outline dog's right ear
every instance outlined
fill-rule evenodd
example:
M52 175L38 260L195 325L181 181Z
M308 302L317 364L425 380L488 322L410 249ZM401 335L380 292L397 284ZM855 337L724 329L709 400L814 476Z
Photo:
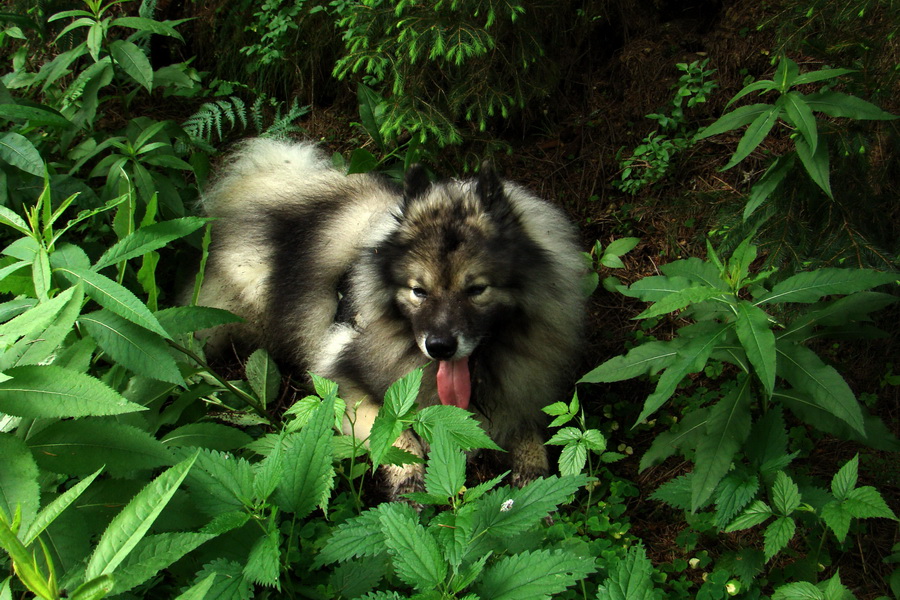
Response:
M403 199L404 209L412 201L424 194L431 184L426 168L420 164L413 164L406 173L404 179L404 184Z

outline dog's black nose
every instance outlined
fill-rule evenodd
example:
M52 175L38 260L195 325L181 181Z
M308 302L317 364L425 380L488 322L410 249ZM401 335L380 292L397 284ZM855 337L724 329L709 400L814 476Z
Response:
M445 336L433 335L426 338L425 344L428 354L433 358L437 360L447 360L453 357L457 350L458 344L456 339L451 336Z

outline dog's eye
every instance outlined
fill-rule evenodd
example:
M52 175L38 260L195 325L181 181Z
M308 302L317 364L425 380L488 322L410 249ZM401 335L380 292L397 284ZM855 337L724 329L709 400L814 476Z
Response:
M479 296L485 292L488 286L484 285L475 285L470 287L466 289L466 292L469 297L475 297Z
M413 295L418 298L422 299L427 298L428 294L424 288L418 287L412 287L411 290Z

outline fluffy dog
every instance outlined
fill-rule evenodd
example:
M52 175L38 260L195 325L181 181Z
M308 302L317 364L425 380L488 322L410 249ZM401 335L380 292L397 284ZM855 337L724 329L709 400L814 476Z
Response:
M420 405L451 404L474 412L492 439L508 452L513 482L520 485L549 471L542 439L542 407L558 399L579 347L585 305L579 282L584 269L573 228L561 211L520 187L500 179L487 163L475 179L430 182L423 167L411 168L402 187L373 174L346 175L332 167L327 157L312 144L255 139L243 143L204 198L205 211L217 219L199 304L227 309L246 319L244 324L219 328L209 335L212 351L234 342L264 347L293 369L313 372L336 381L352 415L346 420L345 431L365 440L388 385L417 367L426 367L418 400ZM385 468L392 497L421 487L421 465ZM421 442L409 431L395 445L422 456Z

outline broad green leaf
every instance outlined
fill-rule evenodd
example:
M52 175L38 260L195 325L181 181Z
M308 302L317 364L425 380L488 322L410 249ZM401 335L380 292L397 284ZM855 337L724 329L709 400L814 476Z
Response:
M778 518L768 525L764 533L764 551L767 562L772 559L776 554L786 547L796 532L796 524L793 518L784 516Z
M708 262L696 257L674 261L661 266L660 269L665 275L671 278L682 277L687 279L695 283L700 283L711 288L716 288L723 291L729 291L730 289L727 283L723 280L719 269L715 264Z
M252 465L246 460L226 453L205 449L200 452L187 480L187 485L195 496L203 495L203 505L214 514L220 514L236 511L242 511L253 504L254 488L254 478Z
M214 597L219 598L219 596L214 596L208 594L217 577L216 573L211 573L186 590L178 596L173 599L176 600L205 600Z
M386 147L385 142L381 134L381 127L383 120L382 116L384 101L376 92L364 84L360 83L357 89L360 119L364 128L380 150L384 151ZM356 171L359 172L368 172L366 171Z
M65 128L71 126L71 122L62 115L59 111L48 106L36 104L22 105L24 104L0 104L0 114L5 118L27 120L31 125L42 126L49 126Z
M880 310L896 302L898 298L890 294L876 292L862 291L816 306L812 306L793 321L785 325L785 329L778 334L778 339L801 341L812 333L813 328L824 326L838 326L858 323L869 320L869 313Z
M699 303L719 297L723 297L724 294L722 290L715 288L703 286L693 286L668 295L661 299L633 319L645 319L658 316L682 309L690 305Z
M736 150L726 165L721 168L720 171L728 170L740 162L750 154L765 138L771 130L777 121L781 113L780 107L774 106L770 106L766 111L758 115L750 124L739 142Z
M386 392L384 400L384 410L390 415L396 418L404 418L414 406L419 390L423 374L423 370L420 368L412 371L408 374L391 385Z
M815 353L805 347L794 344L778 342L777 349L779 354L778 365L778 373L799 391L807 394L817 405L845 422L861 435L865 436L865 429L862 412L854 394L840 374L832 367L823 363Z
M598 587L597 600L650 600L655 597L652 578L653 569L644 549L640 544L629 548L624 558L614 563L609 573L609 577Z
M373 423L368 437L370 458L374 467L384 464L384 459L388 450L399 437L404 429L404 424L398 419L390 415L383 414L384 407L381 408Z
M846 538L853 516L845 506L843 502L837 501L832 501L821 508L820 516L830 530L831 529L839 542L843 543Z
M500 558L496 563L486 568L476 589L480 597L495 600L539 600L548 598L559 593L596 570L593 559L580 557L562 550L537 550Z
M536 479L521 489L504 486L486 494L482 497L475 515L475 532L485 531L493 536L502 538L520 533L534 526L589 480L583 475L560 477L552 476Z
M805 581L801 581L779 586L772 596L772 600L826 600L824 593L811 583Z
M619 289L622 294L649 302L656 302L667 296L691 287L693 284L691 280L686 277L681 277L677 276L673 277L653 276L649 277L645 277L635 282L628 287Z
M277 528L271 528L256 540L250 551L243 569L243 573L247 580L257 585L269 587L277 587L279 582L280 565L279 534Z
M697 446L694 458L695 467L692 487L691 510L694 512L707 503L721 480L728 472L735 454L749 435L750 429L750 406L751 398L749 377L744 377L739 385L713 406L710 412L705 436L701 438Z
M334 484L334 470L332 464L332 429L334 421L334 400L330 398L323 401L304 428L300 432L288 435L285 441L286 446L283 456L285 470L278 484L274 500L282 510L293 514L296 519L305 517L317 506L323 506L327 504L328 495Z
M156 478L139 492L112 521L104 532L88 562L85 577L89 579L105 574L113 573L145 535L179 487L196 459L196 455L175 465Z
M777 513L783 516L789 516L799 507L801 499L798 486L783 471L779 471L776 475L775 481L772 488L772 500L773 510Z
M148 58L138 46L131 42L122 39L112 41L109 47L110 52L117 65L130 77L137 83L142 86L148 91L152 90L153 76L153 70Z
M178 447L198 447L224 451L234 450L242 447L251 442L253 438L239 429L218 423L204 422L197 422L181 426L165 434L160 441L167 446Z
M783 95L788 92L789 88L793 86L799 74L799 67L796 62L783 55L779 61L773 80Z
M666 459L672 456L679 450L685 447L694 447L705 434L708 420L709 408L691 410L678 424L668 431L657 434L650 447L641 458L639 470L643 471L651 466L662 463Z
M691 493L693 473L688 473L668 481L655 490L650 496L651 499L664 502L675 508L682 510L690 510L691 502Z
M65 308L79 290L74 287L65 290L53 298L35 305L31 308L0 326L0 341L4 346L13 344L21 337L30 337L34 334L39 334L54 322L57 317Z
M735 519L725 530L726 533L750 528L762 523L774 515L770 507L764 502L760 500L756 500Z
M742 346L757 376L763 385L767 397L770 397L774 389L776 368L776 345L775 336L766 313L746 300L740 300L735 306L736 314L735 329Z
M16 213L7 207L0 205L0 224L5 225L14 229L27 236L31 236L32 233L25 221Z
M80 280L84 284L85 293L103 307L115 313L129 321L156 333L167 339L171 338L144 303L139 300L132 292L110 279L90 270L60 267L57 270L74 283Z
M86 475L106 466L106 471L117 478L136 471L152 469L172 464L172 455L162 444L146 432L137 428L112 421L93 419L58 421L30 437L27 441L40 467L45 470L68 475Z
M778 187L788 174L793 166L795 161L796 156L793 152L788 154L778 157L769 167L759 180L752 186L743 213L743 220L747 221L752 214Z
M117 363L139 375L179 385L185 385L180 371L165 342L157 335L107 310L101 310L80 317L79 322L105 353Z
M716 506L715 523L718 528L724 529L737 513L745 507L756 495L759 489L759 482L756 476L745 472L733 472L724 477L717 488L715 502Z
M40 500L40 489L38 483L38 467L29 449L24 442L11 434L0 433L0 454L3 458L3 466L0 470L0 515L4 515L11 521L17 513L17 509L21 511L21 528L28 528L34 520L37 513Z
M485 449L501 450L499 446L489 437L470 411L465 410L455 406L445 405L436 405L421 409L415 416L413 422L413 429L421 437L430 442L433 438L434 430L438 428L444 428L454 442L464 450Z
M679 348L677 359L665 369L657 384L655 391L645 401L644 406L636 422L640 423L659 409L672 395L681 381L689 374L701 371L721 338L730 326L723 325L705 334L695 337Z
M166 331L172 336L198 331L224 324L242 322L241 318L226 310L200 306L178 306L163 309L155 313L156 318Z
M37 566L36 556L30 552L19 540L11 527L6 515L0 513L0 545L8 554L14 566L17 578L23 582L36 596L46 599L51 599L59 598L55 583L55 578L48 580ZM0 593L4 592L3 588L0 588Z
M103 470L98 469L58 496L40 511L25 533L21 537L26 546L32 544L43 531L68 507L76 500ZM1 491L4 486L0 486Z
M577 383L604 383L628 379L649 373L656 373L661 369L669 367L677 358L679 349L683 344L679 341L671 342L662 342L654 341L645 343L630 350L627 354L610 359L597 367L581 378Z
M853 458L840 468L837 473L833 476L831 483L831 491L837 500L842 501L846 499L851 491L856 487L858 476L858 453Z
M347 171L347 175L362 173L368 173L375 170L378 165L378 159L370 152L363 148L356 148L351 153L350 159Z
M845 117L860 120L893 120L899 116L883 111L875 105L854 96L830 90L807 95L805 101L812 110L822 112L833 117Z
M809 147L811 153L815 156L818 145L818 136L817 123L812 111L807 103L804 95L795 91L791 91L784 95L780 100L783 104L785 111L786 120L796 128L805 139Z
M611 241L605 249L604 254L620 256L629 252L635 248L640 242L640 238L632 237L627 237L625 238L619 238Z
M56 352L73 329L76 320L82 308L83 292L79 284L74 287L66 290L41 306L55 302L58 298L67 299L62 309L55 317L53 321L43 331L32 332L3 354L0 360L0 370L5 371L14 366L42 364Z
M426 471L424 479L426 492L432 495L442 497L446 503L447 499L457 497L465 482L465 470L466 458L461 448L455 442L445 428L438 425L433 432Z
M276 401L281 387L281 375L276 364L269 354L263 349L258 349L250 355L245 365L246 378L257 398L266 406Z
M254 596L254 585L244 576L242 564L222 558L217 558L208 563L198 572L195 581L199 583L213 577L213 582L201 600L251 600Z
M29 140L20 134L13 132L8 132L0 136L0 159L8 164L28 173L40 177L44 176L45 166L43 160L39 152Z
M694 140L696 141L748 125L760 116L771 110L772 106L768 104L764 104L760 103L741 107L731 112L724 115L707 127L703 129L695 136Z
M216 535L188 532L172 532L148 536L142 539L122 563L115 569L113 594L121 594L145 582L180 559Z
M93 271L99 271L107 267L129 259L141 256L151 251L159 249L173 241L188 235L208 223L210 219L195 217L186 217L144 226L130 234L108 249L92 267Z
M802 272L792 276L774 286L771 292L762 296L756 300L755 304L794 302L803 303L812 303L827 295L850 294L897 281L900 277L897 273L889 273L866 269L832 268L822 268L811 271Z
M380 522L386 545L390 553L396 574L403 581L421 591L426 591L437 587L444 582L447 574L447 565L433 536L420 525L417 518L413 518L405 509L396 504L387 504L380 512Z
M587 458L587 449L585 444L579 440L568 444L562 450L558 461L559 465L560 474L564 476L569 475L576 475L582 472L585 466Z
M829 198L833 198L830 182L830 177L829 154L826 144L820 144L814 152L803 137L796 137L794 140L796 150L806 171L813 181L827 194Z
M111 24L114 26L122 26L159 35L175 38L180 41L184 41L180 33L168 22L162 22L147 18L126 16L114 19Z
M27 418L56 418L113 415L146 410L145 407L129 402L101 381L90 376L51 365L27 365L10 369L5 373L11 378L0 383L0 412Z
M873 486L863 486L850 491L844 503L844 507L856 518L885 518L895 520L898 519L886 503L879 492Z
M100 600L108 595L112 590L114 586L114 580L113 575L105 574L85 582L75 589L69 597L72 600Z
M346 521L335 528L317 557L314 564L318 566L368 556L375 556L385 550L385 536L382 530L381 521L381 515L392 504L382 503L382 504ZM406 517L393 514L395 518L416 522L416 513L410 505L403 503L396 503L397 510L407 512Z
M839 77L843 75L855 72L855 70L842 68L835 69L822 69L801 74L795 78L793 85L795 86L807 84Z
M52 286L49 256L45 248L41 247L38 251L32 264L32 276L33 284L38 300L45 303L49 298L48 294Z
M752 428L751 433L745 446L744 451L747 457L756 468L763 469L764 465L778 461L779 458L788 456L787 452L789 439L782 411L779 406L774 406L756 420Z

